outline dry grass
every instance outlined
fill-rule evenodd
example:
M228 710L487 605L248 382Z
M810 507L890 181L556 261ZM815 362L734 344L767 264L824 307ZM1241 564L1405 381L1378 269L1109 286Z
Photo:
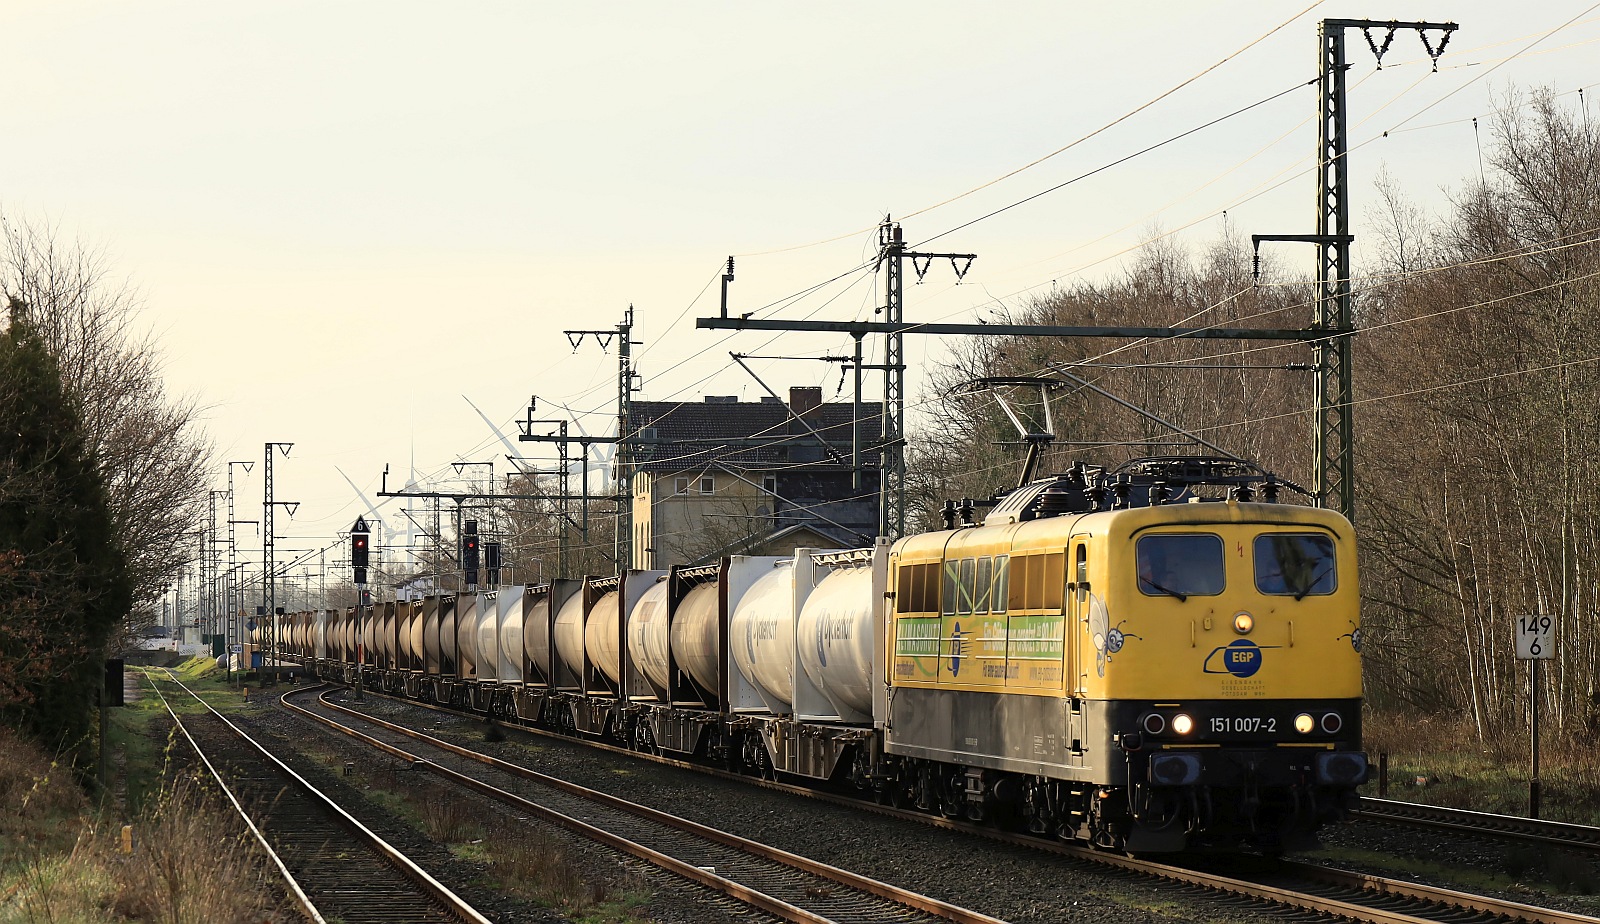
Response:
M562 846L534 828L516 836L501 836L493 839L485 852L491 874L506 891L570 912L580 912L607 902L610 888L602 881L589 882L567 856Z
M1363 743L1374 764L1374 778L1365 791L1377 794L1376 765L1380 754L1388 754L1390 797L1506 814L1527 813L1530 758L1527 733L1495 736L1481 742L1470 720L1387 712L1368 715L1364 720ZM1550 734L1541 737L1541 816L1551 819L1586 824L1600 823L1600 752L1591 741ZM1419 787L1418 778L1427 780Z
M225 921L246 922L267 920L269 910L261 897L264 890L248 844L217 832L239 831L238 818L222 810L196 785L185 779L156 791L133 819L133 852L122 853L122 824L107 812L96 811L66 772L8 730L0 729L0 803L11 809L0 815L0 923L142 921L182 924Z
M240 883L253 883L258 879L252 841L243 833L231 836L219 832L240 831L241 823L235 814L221 806L212 792L182 778L167 788L135 827L139 844L130 862L120 862L113 908L123 918L171 923L261 920L265 911L257 888L240 888Z
M441 786L428 786L410 795L423 829L431 840L444 844L459 844L483 839L483 828L472 816L468 805L460 799L460 793Z

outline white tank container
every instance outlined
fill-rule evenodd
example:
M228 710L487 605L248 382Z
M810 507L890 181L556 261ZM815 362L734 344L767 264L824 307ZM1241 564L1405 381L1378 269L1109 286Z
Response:
M329 657L327 639L328 614L326 610L316 611L314 627L314 656L320 659Z
M597 667L614 683L619 682L620 668L620 647L618 638L619 596L618 591L611 591L600 597L591 610L584 629L585 646L591 663Z
M414 601L405 604L408 615L402 626L403 635L402 644L408 658L407 666L413 670L419 670L424 662L423 637L423 620L421 612L421 604Z
M526 606L523 622L523 638L529 662L537 666L546 678L551 677L551 668L549 646L550 629L549 619L550 596L548 591Z
M773 571L756 581L743 596L729 622L729 644L738 668L745 679L765 693L769 698L787 706L793 702L793 683L795 615L793 611L794 577L792 562L780 562Z
M477 639L477 674L480 680L498 680L498 608L497 597L491 597L485 594L477 594L478 623L476 627Z
M556 646L560 658L570 669L575 676L582 677L584 662L583 592L580 590L573 593L558 610L555 626Z
M704 689L715 693L718 689L718 644L719 610L718 585L713 582L698 585L691 589L680 603L670 630L672 651L677 663Z
M457 648L456 617L455 608L458 602L454 598L440 600L438 621L439 627L440 672L445 672L447 666L452 667L456 665Z
M499 652L500 666L498 679L503 682L519 682L523 680L521 671L524 657L524 624L525 586L515 586L501 590L497 600L497 618L499 637Z
M667 599L669 581L661 577L640 597L631 612L628 622L628 648L632 662L652 683L664 688L669 685L670 669Z
M391 663L394 656L395 622L394 603L382 604L382 612L377 643L377 647L381 666L387 666Z
M478 598L476 594L462 593L457 599L457 613L456 618L458 642L458 676L465 678L477 676L480 659L478 648L478 623L479 619Z
M851 568L832 572L812 590L803 607L797 625L796 644L803 669L813 685L837 705L841 703L865 714L871 714L871 682L874 653L872 649L872 570L868 568Z
M441 661L439 622L440 599L436 596L429 596L424 599L422 619L423 668L425 672L433 674L438 672Z

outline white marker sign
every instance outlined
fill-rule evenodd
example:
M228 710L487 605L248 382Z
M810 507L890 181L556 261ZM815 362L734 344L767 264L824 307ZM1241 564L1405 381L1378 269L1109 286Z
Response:
M1518 660L1545 660L1554 658L1553 618L1549 615L1533 614L1516 618L1516 636L1515 640L1516 656Z

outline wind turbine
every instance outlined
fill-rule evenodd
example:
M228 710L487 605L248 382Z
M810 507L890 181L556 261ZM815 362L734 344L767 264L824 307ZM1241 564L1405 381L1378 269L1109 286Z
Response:
M584 468L601 472L603 485L606 492L610 491L611 463L615 450L615 443L588 443L589 454L598 457L592 460L589 456L569 463L569 472L580 475ZM468 398L462 394L463 399L468 403L495 435L507 451L507 457L514 461L522 458L519 449L506 435L501 428ZM574 415L573 423L584 438L591 434ZM570 409L562 408L570 413Z

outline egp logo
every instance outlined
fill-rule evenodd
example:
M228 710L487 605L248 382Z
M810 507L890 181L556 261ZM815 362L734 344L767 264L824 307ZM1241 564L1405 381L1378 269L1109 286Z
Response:
M961 625L958 621L954 626L950 641L951 646L950 663L950 672L952 676L958 675L961 667L961 660L964 654L964 643L965 635L962 630Z
M1226 673L1242 678L1253 676L1261 667L1263 660L1263 649L1250 640L1238 639L1226 646L1214 649L1207 657L1203 667L1205 673L1219 674Z

